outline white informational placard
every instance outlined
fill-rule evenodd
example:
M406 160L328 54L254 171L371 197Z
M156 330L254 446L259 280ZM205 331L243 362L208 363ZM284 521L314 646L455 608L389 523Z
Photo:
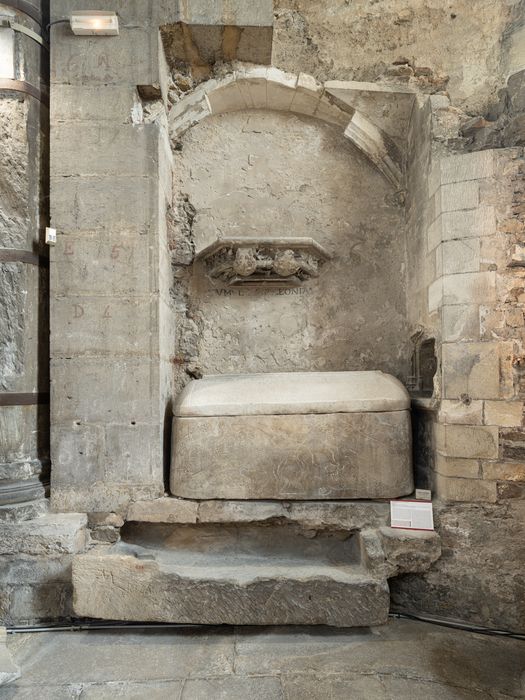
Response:
M396 528L418 530L434 530L432 503L430 501L412 500L394 500L390 501L391 523L391 528Z

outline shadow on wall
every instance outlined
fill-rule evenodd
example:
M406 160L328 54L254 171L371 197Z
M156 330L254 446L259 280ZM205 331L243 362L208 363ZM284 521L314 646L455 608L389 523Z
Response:
M172 400L170 399L165 408L163 424L163 481L165 492L169 493L170 468L171 456L172 429L173 407Z

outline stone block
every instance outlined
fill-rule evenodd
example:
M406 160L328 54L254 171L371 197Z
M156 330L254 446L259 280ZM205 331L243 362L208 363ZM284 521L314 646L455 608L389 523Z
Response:
M126 516L126 521L133 521L159 523L182 523L191 524L197 522L197 514L200 502L175 498L162 498L151 501L140 501L131 503Z
M104 479L110 482L123 482L140 483L143 478L156 477L160 483L162 479L163 443L162 426L160 422L151 424L141 422L140 418L125 424L111 424L105 426L105 454L100 456L104 469Z
M435 311L441 307L443 303L443 283L442 278L440 278L429 285L427 293L428 297L428 310L431 314L434 310Z
M356 626L380 624L386 620L389 606L388 586L384 579L373 576L359 566L359 554L352 536L343 540L330 533L311 538L303 535L292 526L182 526L144 525L128 526L121 542L110 548L92 550L89 554L76 557L73 564L74 608L77 615L108 619L133 620L140 616L143 620L208 624L325 624L336 626Z
M247 105L239 86L232 76L227 80L222 80L215 88L206 93L209 105L213 114L217 114L246 109Z
M112 512L96 512L94 513L88 513L88 525L90 528L94 527L109 526L119 528L124 524L124 518L119 514Z
M77 513L62 513L60 514L50 514L36 519L19 522L6 522L2 524L0 536L0 555L24 554L33 555L59 556L83 551L86 545L87 537L87 515Z
M134 86L158 84L160 79L159 62L158 29L146 27L136 27L130 28L121 26L118 37L94 37L73 35L68 25L58 24L51 27L51 40L53 48L51 56L51 80L53 84L84 85L89 86L122 85Z
M31 586L50 584L67 583L71 584L71 567L73 554L67 554L51 555L47 554L33 555L16 553L11 555L3 555L0 564L0 585L5 586L18 586L22 585Z
M444 186L449 183L471 180L477 180L493 176L494 164L493 150L484 150L466 154L456 155L441 159L440 164L441 178L441 182Z
M71 617L73 613L72 608L72 591L71 580L67 582L55 582L30 585L19 584L7 587L10 592L10 604L6 614L6 620L11 625L27 625L49 621L55 621Z
M77 476L75 481L71 480L60 483L54 471L52 478L51 501L52 509L56 512L71 512L83 508L90 512L106 512L110 510L123 514L127 512L130 502L158 498L165 492L161 476L153 473L158 465L147 465L144 459L142 462L143 472L139 483L116 481L93 479L90 474Z
M111 0L105 4L99 0L100 1L91 3L90 9L109 9L118 13L120 25L126 27L127 25L148 24L156 19L156 14L150 3L143 3L142 0ZM68 16L69 13L74 10L86 10L86 5L84 0L53 0L51 10L52 12L51 19L61 19Z
M257 66L255 67L246 67L236 71L235 75L239 89L242 95L247 108L254 108L259 109L267 107L267 90L268 68L264 66Z
M312 77L301 72L298 76L296 88L294 97L290 106L290 111L303 114L310 115L314 114L323 93L323 86Z
M217 2L211 3L206 0L195 0L191 3L174 3L169 0L162 0L157 3L157 16L160 24L171 22L183 22L190 25L223 26L221 25L248 27L272 27L274 18L272 0L260 0L256 3L246 0L230 0L226 2Z
M170 134L173 138L179 138L187 129L201 121L203 119L211 115L211 106L204 87L200 87L194 91L191 95L182 99L171 108L168 119ZM214 85L207 82L206 89L212 92Z
M156 223L158 187L156 179L138 176L122 177L51 177L51 197L52 225L61 232L75 231L114 230L134 231L139 234L146 234ZM60 251L52 252L51 261L56 260L55 256Z
M476 239L463 239L443 242L440 247L442 258L442 271L445 275L461 273L476 272L480 271L480 242Z
M481 471L480 462L475 459L465 459L453 457L447 457L438 453L436 456L435 471L443 476L465 478L471 478L476 479L481 477Z
M496 300L496 273L491 271L465 273L450 275L444 275L442 279L443 283L443 304L447 305L466 304L475 304L492 302Z
M291 74L285 74L278 70L279 75L273 75L276 69L270 68L269 80L267 86L267 100L268 108L275 110L288 112L295 97L295 87L297 80L297 75Z
M440 217L441 221L442 241L469 238L478 238L495 234L496 230L496 220L494 207L487 205L482 205L475 209L443 212Z
M459 182L443 185L437 190L435 201L436 205L435 214L436 217L445 212L470 209L476 209L479 204L479 184L476 179L467 181Z
M411 475L407 415L404 411L377 413L354 413L223 416L195 418L175 418L173 428L173 451L170 486L174 495L189 498L267 499L374 498L396 497L410 493L413 487ZM268 443L268 435L272 435L272 441Z
M488 480L503 481L510 481L525 482L525 462L495 462L483 462L482 465L483 478Z
M439 422L451 424L458 424L481 425L483 422L483 402L480 400L475 401L467 400L466 402L459 399L455 400L443 399L440 404L439 414L438 416Z
M502 428L500 432L501 458L504 460L508 460L525 461L525 429L521 428L507 429Z
M460 458L475 459L479 458L494 459L498 457L498 428L494 426L480 426L436 424L436 449L443 456Z
M152 272L155 261L150 235L137 235L136 231L119 230L102 231L82 232L70 231L58 237L56 249L53 254L52 274L50 279L51 293L62 295L66 297L102 293L112 296L139 297L158 290L158 284Z
M116 124L105 122L85 123L66 122L58 124L52 131L51 142L51 171L54 177L63 176L148 176L155 177L158 169L158 160L155 156L156 145L159 137L159 130L156 124Z
M484 422L488 425L495 425L505 427L510 427L521 426L523 423L523 401L484 401Z
M474 304L463 305L448 305L442 307L442 337L444 342L463 341L472 341L479 340L480 336L480 316L479 307Z
M381 527L380 532L381 543L385 558L388 578L408 573L413 573L427 571L433 562L438 560L441 555L441 541L437 532L432 531L426 532L405 530L388 527Z
M99 481L103 479L103 470L102 457L105 453L105 429L103 425L82 425L80 421L72 423L68 421L65 425L53 421L51 432L51 452L53 460L52 481L52 496L55 488L63 484L73 488L80 483Z
M199 502L197 519L199 523L253 523L285 521L296 523L306 530L339 530L354 531L378 527L387 523L389 515L388 504L366 501L317 501L299 502L210 500Z
M15 521L30 520L46 515L49 511L49 500L43 497L30 501L0 506L0 522L6 521L15 522Z
M453 502L478 502L495 503L497 500L497 486L495 482L478 479L470 479L450 477L436 474L435 488L438 496L441 500Z
M54 84L52 88L50 98L50 111L53 124L77 122L93 122L117 124L129 124L133 122L134 116L142 112L142 106L135 86L102 85L95 87L81 85Z
M125 425L134 422L161 422L158 415L159 409L152 401L156 391L154 378L158 376L158 365L153 359L121 358L87 356L82 358L60 359L51 359L53 381L51 394L52 404L52 420L55 425L72 424L77 421L104 425L109 422Z
M497 342L484 343L443 343L442 348L442 360L443 394L447 399L460 399L463 395L475 399L496 399L500 397L500 359L501 347Z
M94 355L109 357L123 356L128 358L139 357L150 358L152 349L157 346L156 329L157 298L153 295L128 299L104 295L94 296L65 296L61 295L51 298L52 329L51 342L51 355L57 357L68 356L78 358L85 355Z

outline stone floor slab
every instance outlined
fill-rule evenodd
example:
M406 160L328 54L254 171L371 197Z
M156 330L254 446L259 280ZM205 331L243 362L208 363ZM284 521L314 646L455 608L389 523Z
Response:
M159 630L129 631L99 631L48 633L32 634L28 644L13 652L15 660L24 669L18 684L22 686L40 683L44 686L115 681L158 681L183 679L189 677L209 677L230 675L233 671L233 634L203 627L200 631L182 630L176 632Z
M184 686L180 700L246 700L250 699L257 700L282 700L282 691L279 677L250 677L232 676L228 678L203 679L187 680Z
M266 673L342 674L362 673L409 678L487 693L498 691L514 697L522 697L523 689L521 676L525 671L525 644L509 639L502 639L420 623L398 620L380 628L346 631L306 628L300 629L248 630L238 629L236 644L236 672L245 674Z
M480 635L407 620L392 620L387 626L371 629L336 630L328 628L211 628L191 629L66 632L8 635L8 646L15 662L21 668L21 678L0 690L0 700L101 700L107 698L166 700L507 700L525 697L525 645L522 641Z

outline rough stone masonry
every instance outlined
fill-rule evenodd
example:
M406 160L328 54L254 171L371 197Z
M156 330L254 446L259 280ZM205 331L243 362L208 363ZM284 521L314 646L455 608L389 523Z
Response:
M22 31L0 27L0 492L0 612L6 624L68 618L72 614L142 619L141 598L149 585L157 592L148 614L156 619L194 618L206 600L219 595L218 616L232 614L235 622L334 621L333 610L298 605L310 568L351 624L365 624L352 607L363 589L372 623L385 619L389 590L395 607L500 627L525 630L524 547L521 533L525 520L525 370L524 1L440 4L410 0L309 3L305 0L202 2L108 0L89 4L119 13L119 36L73 36L67 20L72 9L87 9L81 0L51 0L49 17L43 3L32 0L23 9L1 3L0 14L43 36L50 21L50 72L44 47ZM172 409L184 385L210 374L373 370L391 373L411 391L415 485L433 489L437 536L409 539L392 534L382 501L324 500L297 502L282 495L275 471L276 501L240 500L227 490L235 475L221 482L221 501L196 492L186 499L173 497L169 485ZM250 251L261 238L311 238L330 253L322 268L295 287L232 286L210 280L198 253L217 240L241 237ZM202 546L202 538L218 542L234 571L225 585L215 553ZM253 617L253 601L265 599L273 595L266 619ZM56 247L44 246L44 228L49 223L58 230ZM245 579L261 574L266 580L250 599ZM281 568L265 568L265 557L283 562ZM177 589L190 597L188 608L181 608ZM301 572L290 583L291 561ZM242 542L240 561L231 542ZM107 582L119 580L121 596Z

